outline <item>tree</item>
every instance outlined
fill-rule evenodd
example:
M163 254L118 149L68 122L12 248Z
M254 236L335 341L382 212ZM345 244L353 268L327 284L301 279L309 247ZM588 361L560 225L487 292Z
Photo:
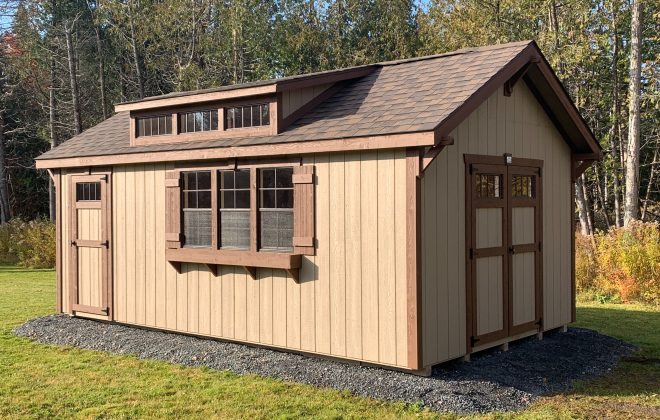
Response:
M642 0L633 0L631 26L630 82L629 87L629 114L628 143L626 163L626 183L624 225L627 226L639 217L639 191L640 131L640 110L641 82L641 41L642 15Z

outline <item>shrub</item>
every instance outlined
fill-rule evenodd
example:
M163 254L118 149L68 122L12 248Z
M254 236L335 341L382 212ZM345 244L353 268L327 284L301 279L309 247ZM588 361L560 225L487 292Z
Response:
M53 268L55 265L55 225L46 219L39 219L27 222L17 218L5 224L0 227L0 261L7 263L16 263L21 266L32 268Z
M635 222L627 228L614 228L597 234L591 238L576 234L576 285L578 293L589 296L602 302L609 301L619 301L623 302L636 301L656 304L660 304L660 224L652 223Z

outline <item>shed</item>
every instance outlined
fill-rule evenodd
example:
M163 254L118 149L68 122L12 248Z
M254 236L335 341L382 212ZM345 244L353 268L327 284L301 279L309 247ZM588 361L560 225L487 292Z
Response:
M591 162L601 157L601 148L535 43L528 41L463 50L437 55L203 90L162 95L115 105L115 115L38 157L36 167L49 170L57 191L57 310L72 315L344 359L426 374L431 366L519 338L566 326L575 319L574 180Z

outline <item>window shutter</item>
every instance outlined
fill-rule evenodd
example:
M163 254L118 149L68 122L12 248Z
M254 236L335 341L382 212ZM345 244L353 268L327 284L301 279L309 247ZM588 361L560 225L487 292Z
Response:
M166 248L180 248L182 244L181 223L181 183L179 171L168 171L165 178L166 198L165 204L166 206L166 223L165 230Z
M292 180L294 189L294 203L293 238L294 254L315 255L314 236L315 223L314 220L315 215L314 182L314 166L298 166L294 168Z

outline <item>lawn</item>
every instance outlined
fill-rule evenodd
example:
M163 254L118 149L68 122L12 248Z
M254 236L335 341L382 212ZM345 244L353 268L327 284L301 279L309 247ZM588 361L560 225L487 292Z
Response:
M0 418L39 417L222 417L228 418L355 417L385 418L414 417L430 418L436 415L410 405L388 403L354 396L349 393L322 389L252 376L243 376L200 368L188 368L155 361L144 361L131 357L37 344L11 334L12 328L30 318L51 313L54 308L54 272L46 270L26 270L3 265L0 269L0 403ZM656 308L627 305L585 305L578 307L578 325L594 329L641 345L641 351L605 378L579 384L573 393L543 398L525 412L503 416L509 418L627 416L633 418L660 416L660 397L657 393L660 388L660 311ZM496 413L486 417L502 417Z

